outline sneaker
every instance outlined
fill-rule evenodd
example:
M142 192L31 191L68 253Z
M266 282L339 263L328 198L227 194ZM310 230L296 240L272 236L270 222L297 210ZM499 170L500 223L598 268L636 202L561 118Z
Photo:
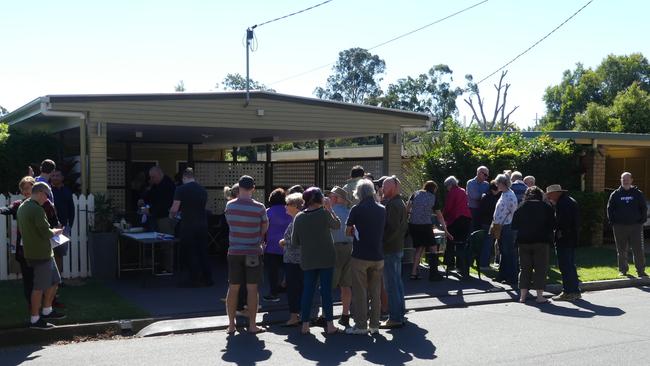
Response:
M53 324L47 322L43 319L41 318L40 317L38 321L34 323L30 323L29 327L30 329L47 330L51 329L55 327Z
M379 328L376 328L370 327L368 330L371 335L378 334L379 332Z
M56 310L52 310L52 311L50 314L46 315L41 313L40 318L43 319L65 319L66 317L66 315L62 313L57 312Z
M267 296L263 296L263 300L269 302L279 302L280 300L281 299L277 296L271 295L265 295Z
M649 276L645 273L647 272L642 271L640 272L638 272L638 277L647 277Z
M357 328L356 326L354 327L350 327L345 330L345 333L349 335L364 335L368 334L368 329L363 329Z
M344 327L345 329L350 328L350 315L341 315L340 319L338 320L338 324Z
M321 327L325 329L327 329L327 321L321 316L311 322L311 326Z

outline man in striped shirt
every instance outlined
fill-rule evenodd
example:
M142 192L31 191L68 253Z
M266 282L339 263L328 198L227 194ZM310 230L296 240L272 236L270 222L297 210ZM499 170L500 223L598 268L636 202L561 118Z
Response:
M255 187L254 181L252 177L245 175L239 179L239 197L228 202L226 206L225 213L229 228L228 270L229 286L226 302L227 306L227 312L229 319L228 334L232 334L236 331L235 317L240 286L245 285L248 293L247 302L249 321L248 332L254 334L264 331L256 326L256 317L258 302L258 287L262 278L262 244L263 238L268 228L268 221L265 206L252 198Z

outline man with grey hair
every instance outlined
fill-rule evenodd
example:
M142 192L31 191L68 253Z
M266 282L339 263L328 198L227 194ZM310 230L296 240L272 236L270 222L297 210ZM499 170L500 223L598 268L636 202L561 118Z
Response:
M389 311L389 319L383 325L384 328L394 328L401 327L404 323L405 306L404 293L404 288L401 275L402 269L402 261L405 235L408 228L406 206L400 194L400 181L396 176L392 176L385 179L382 184L383 196L382 204L386 207L386 220L384 228L383 244L384 264L383 279L388 299Z
M535 186L536 182L536 180L534 176L530 175L528 176L526 176L523 180L524 184L528 187L530 187Z
M621 276L626 276L628 269L628 248L632 248L634 262L638 276L643 277L647 276L645 272L645 260L643 230L643 225L647 219L647 204L643 192L636 187L632 185L633 181L632 174L628 172L624 172L621 176L621 186L611 193L608 201L607 210L608 218L613 228L615 240L617 248L618 268Z
M353 302L352 300L352 309L355 326L347 329L346 334L358 334L377 333L380 325L381 303L380 297L383 266L384 266L383 239L386 216L386 208L375 201L375 190L372 181L366 180L360 180L356 188L355 195L359 203L352 207L346 223L348 236L353 236L353 248L351 262ZM370 317L370 323L368 328L368 313ZM370 300L370 309L367 307Z
M517 203L522 203L524 195L528 187L522 179L523 177L522 173L518 171L513 171L510 178L512 182L511 188L517 198Z
M479 210L481 197L489 191L489 180L488 182L489 172L488 168L484 166L481 166L477 168L475 177L467 181L466 188L468 199L468 203L472 217L472 231L479 230L481 226Z

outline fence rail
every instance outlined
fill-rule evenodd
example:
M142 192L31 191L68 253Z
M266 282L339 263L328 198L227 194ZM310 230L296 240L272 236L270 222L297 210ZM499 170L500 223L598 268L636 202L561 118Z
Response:
M60 270L63 278L89 277L91 273L88 254L88 243L89 223L93 222L94 212L94 195L87 195L73 196L75 211L75 220L70 232L69 252L63 257L63 266ZM0 216L0 280L20 279L19 266L14 257L16 247L21 244L17 242L18 225L14 217L10 216ZM5 207L18 200L22 200L23 196L10 196L0 195L0 207Z

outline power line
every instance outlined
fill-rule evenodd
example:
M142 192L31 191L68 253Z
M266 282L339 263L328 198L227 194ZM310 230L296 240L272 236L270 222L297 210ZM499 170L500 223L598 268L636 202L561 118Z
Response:
M493 72L476 83L477 85L488 79L511 64L519 58L531 50L543 41L560 28L568 22L589 5L594 1L590 0L586 3L569 17L557 26L543 37L537 41L532 45L509 61L505 64Z
M405 37L446 20L460 14L473 8L483 4L490 0L484 0L470 6L448 15L442 18L438 19L433 22L392 38L386 41L380 43L369 48L366 50L372 50L380 47ZM269 85L273 85L302 76L335 64L335 62L331 62L306 71L302 72L268 84Z
M264 23L257 24L251 27L251 29L254 29L261 26L293 16L313 9L322 6L334 0L327 0L312 6L280 17L263 22Z

